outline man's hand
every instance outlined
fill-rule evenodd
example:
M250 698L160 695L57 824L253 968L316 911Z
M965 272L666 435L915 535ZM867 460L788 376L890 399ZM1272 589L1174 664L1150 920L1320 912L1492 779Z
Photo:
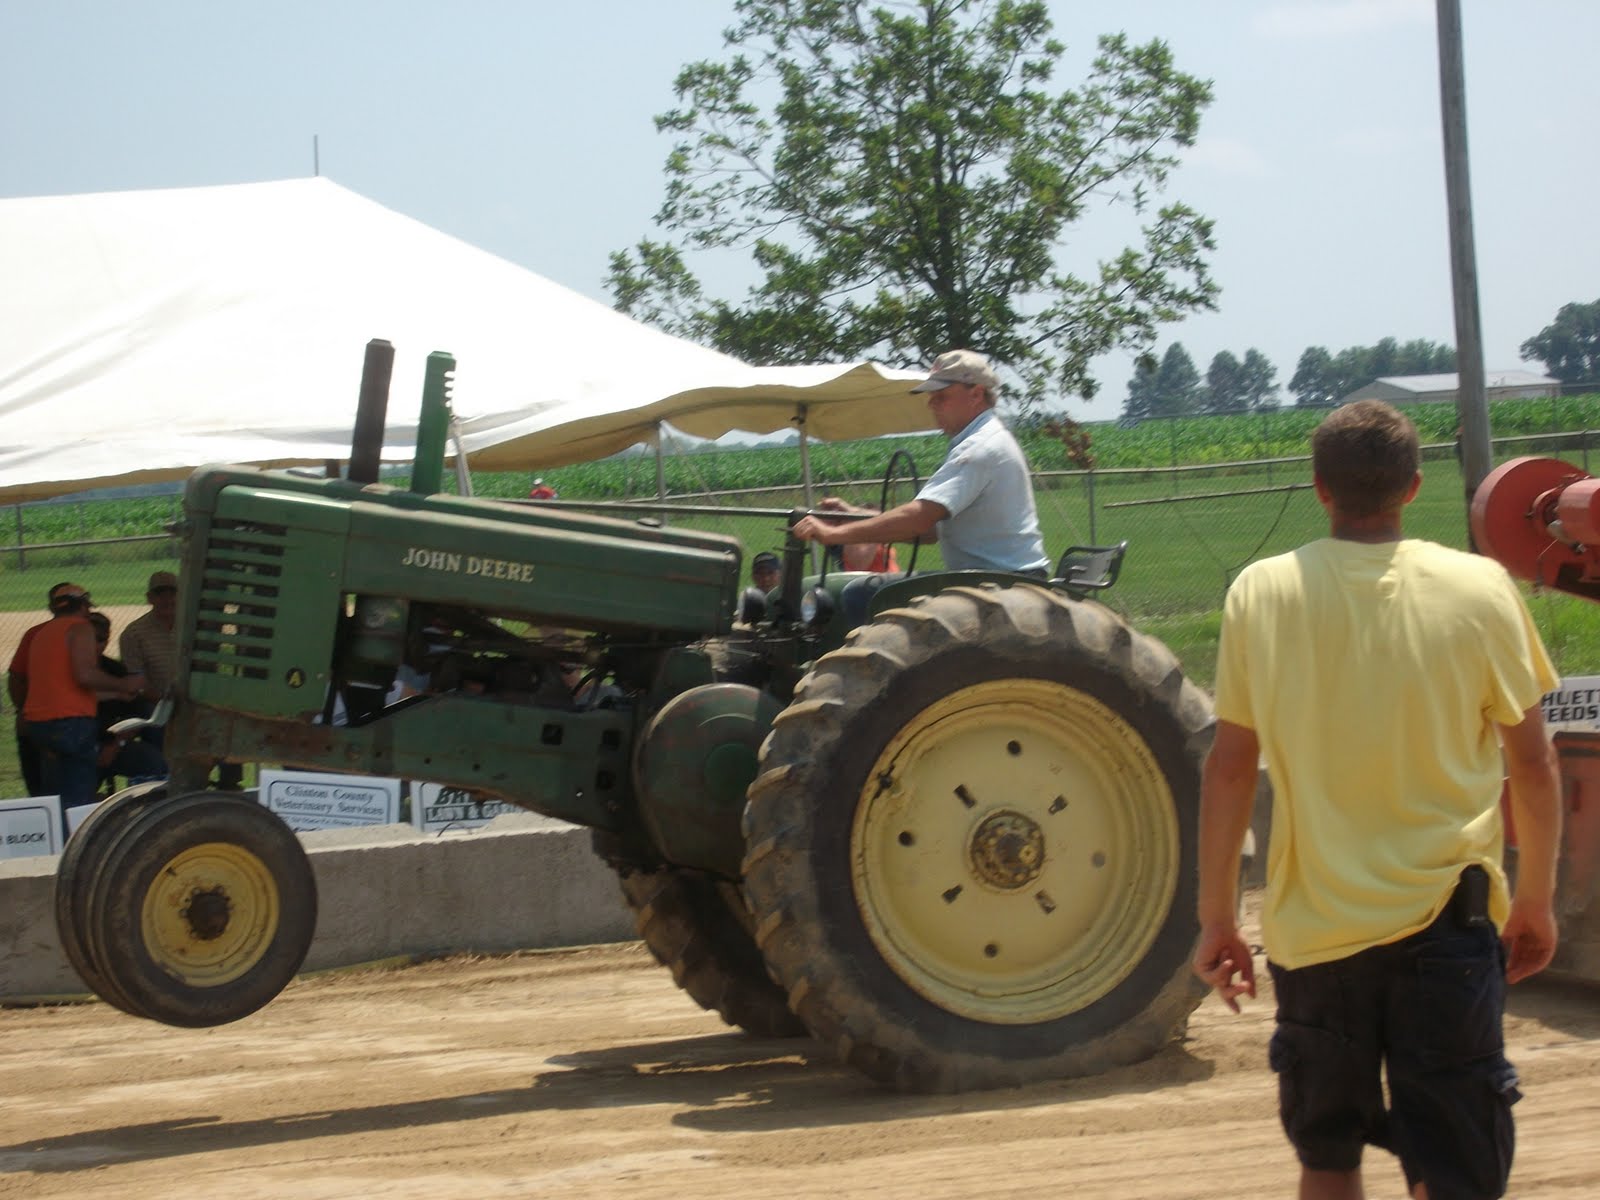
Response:
M846 527L839 523L827 521L815 516L809 515L802 518L792 527L791 532L795 537L805 541L814 541L824 545L840 544L845 541Z
M130 674L122 679L123 690L127 699L137 699L146 689L146 677L142 674Z
M1256 998L1256 985L1252 958L1248 946L1234 924L1204 926L1194 954L1192 966L1197 975L1215 990L1232 1012L1241 1012L1237 997L1241 995Z
M1543 970L1551 961L1557 942L1557 927L1551 904L1520 902L1514 898L1501 938L1507 958L1506 979L1509 984L1514 984Z

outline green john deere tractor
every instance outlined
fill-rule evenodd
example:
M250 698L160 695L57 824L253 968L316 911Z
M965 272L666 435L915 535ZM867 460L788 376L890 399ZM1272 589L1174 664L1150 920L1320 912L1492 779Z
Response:
M1151 1056L1179 1033L1204 992L1187 967L1193 941L1199 775L1214 723L1208 701L1166 649L1090 598L1115 555L1068 562L1051 582L976 572L803 578L805 547L790 539L781 590L752 605L742 592L738 541L546 504L475 499L440 492L450 357L431 357L411 488L378 484L368 387L346 480L229 466L198 471L185 493L179 663L165 735L169 780L123 791L98 807L68 844L56 886L57 923L69 958L90 988L130 1014L196 1027L242 1018L274 997L299 969L315 929L315 882L297 837L252 797L206 790L217 760L394 776L461 787L592 828L596 852L615 869L643 940L695 1001L757 1036L810 1035L876 1079L906 1090L955 1091L1094 1072ZM574 692L558 668L576 661L607 687Z

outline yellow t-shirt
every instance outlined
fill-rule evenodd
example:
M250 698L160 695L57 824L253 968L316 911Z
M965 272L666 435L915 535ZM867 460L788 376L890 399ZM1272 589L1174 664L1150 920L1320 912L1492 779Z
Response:
M1504 767L1494 724L1514 725L1557 679L1521 596L1503 568L1491 561L1418 540L1371 544L1325 539L1245 568L1226 598L1216 684L1216 716L1256 731L1274 790L1262 929L1268 958L1289 969L1335 960L1423 929L1439 914L1464 866L1482 863L1493 878L1491 916L1503 925L1509 902L1501 866L1503 830L1498 805Z

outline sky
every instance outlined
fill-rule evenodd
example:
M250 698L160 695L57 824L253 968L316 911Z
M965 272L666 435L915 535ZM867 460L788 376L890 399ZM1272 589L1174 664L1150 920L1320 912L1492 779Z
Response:
M608 253L660 232L654 226L670 139L656 133L652 117L674 106L673 79L685 62L720 57L733 0L458 0L279 0L264 6L229 0L0 0L0 197L241 183L311 175L315 167L339 184L605 303ZM1065 88L1083 77L1100 33L1166 40L1180 69L1212 81L1215 98L1165 193L1216 220L1218 309L1165 328L1156 351L1180 340L1203 372L1216 352L1260 349L1287 383L1305 347L1369 345L1386 336L1454 343L1434 0L1050 0L1056 35L1069 48L1055 81ZM1600 171L1591 141L1600 83L1591 58L1600 41L1600 5L1590 0L1462 0L1473 211L1486 369L1526 368L1517 349L1566 303L1600 296L1600 244L1593 221ZM1116 210L1090 214L1059 251L1062 263L1080 274L1127 242L1130 217ZM1118 415L1132 368L1127 354L1109 354L1093 364L1103 390L1092 403L1069 397L1066 411L1094 421ZM750 278L740 260L709 265L708 279L741 288Z

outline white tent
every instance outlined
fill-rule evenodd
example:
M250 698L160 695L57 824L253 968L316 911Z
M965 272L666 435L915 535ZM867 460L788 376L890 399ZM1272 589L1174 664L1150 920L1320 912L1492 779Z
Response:
M802 422L809 436L852 437L932 427L920 398L907 395L908 374L865 365L759 368L652 329L534 274L319 178L231 186L0 200L0 501L17 501L107 485L180 478L202 463L314 464L348 457L366 342L380 336L396 346L384 459L410 459L427 354L442 349L457 357L452 403L470 463L488 470L544 467L602 456L650 436L662 419L701 437L742 429L762 434Z

